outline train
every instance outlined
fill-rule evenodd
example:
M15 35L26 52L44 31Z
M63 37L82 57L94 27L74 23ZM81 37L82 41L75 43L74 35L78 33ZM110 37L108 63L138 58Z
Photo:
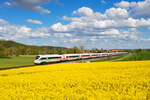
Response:
M60 62L71 61L75 60L90 59L97 58L110 56L114 56L126 54L128 52L112 52L110 53L90 53L76 54L63 54L61 55L57 54L47 55L38 55L35 57L34 64L43 64L56 62Z

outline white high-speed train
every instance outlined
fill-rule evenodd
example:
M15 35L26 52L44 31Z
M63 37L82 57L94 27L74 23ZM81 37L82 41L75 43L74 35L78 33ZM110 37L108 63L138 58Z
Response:
M66 54L60 55L56 54L52 55L40 55L36 56L35 60L34 61L35 64L42 64L56 62L67 61L74 60L85 59L96 58L101 57L112 56L124 54L128 53L126 52L114 52L112 53L90 53L76 54Z

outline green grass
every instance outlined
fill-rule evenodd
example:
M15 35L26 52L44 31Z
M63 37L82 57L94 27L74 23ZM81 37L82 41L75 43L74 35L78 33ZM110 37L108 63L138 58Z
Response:
M121 56L109 57L102 59L93 60L90 62L99 62L112 61L137 61L150 60L150 51L141 51L139 52L129 53L129 54Z
M139 61L146 60L150 60L150 51L142 51L140 52L132 53L130 56L124 59L120 60L121 61Z
M33 65L34 64L33 61L35 57L33 56L18 56L16 57L4 58L0 58L0 68L3 68L16 67L28 65Z
M99 62L110 61L114 60L115 61L117 59L119 59L126 56L127 55L121 55L123 56L118 56L108 57L100 59L93 60L90 62Z

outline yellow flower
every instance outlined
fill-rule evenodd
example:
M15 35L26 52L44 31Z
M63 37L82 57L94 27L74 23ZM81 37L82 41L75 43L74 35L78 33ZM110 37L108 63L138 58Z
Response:
M0 71L0 100L25 100L23 99L32 100L74 100L108 100L112 99L117 100L123 99L125 100L130 99L134 100L136 99L143 100L150 99L150 61L133 61L129 62L112 62L90 63L74 63L50 65L46 65L27 68L14 69L8 70Z

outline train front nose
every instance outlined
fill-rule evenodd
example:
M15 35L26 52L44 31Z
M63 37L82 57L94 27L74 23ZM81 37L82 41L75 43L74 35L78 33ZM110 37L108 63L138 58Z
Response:
M34 64L40 64L39 61L35 60L34 59Z

